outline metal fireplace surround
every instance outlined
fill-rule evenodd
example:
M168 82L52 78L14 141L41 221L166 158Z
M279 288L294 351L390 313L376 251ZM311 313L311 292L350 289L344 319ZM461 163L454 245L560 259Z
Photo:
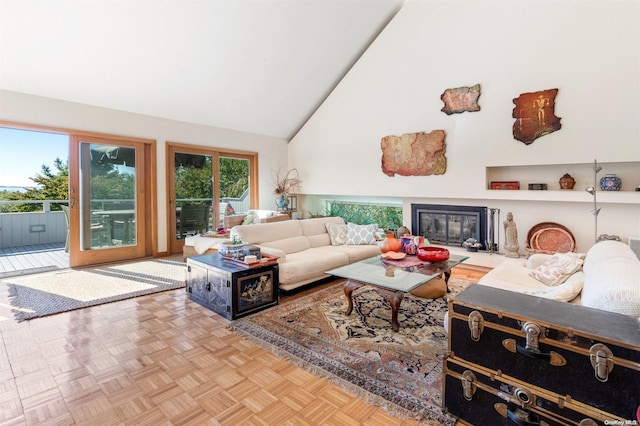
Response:
M468 206L421 204L412 204L411 211L412 234L426 237L432 243L454 246L462 246L463 242L469 238L474 238L483 245L478 249L487 250L487 207L481 206Z

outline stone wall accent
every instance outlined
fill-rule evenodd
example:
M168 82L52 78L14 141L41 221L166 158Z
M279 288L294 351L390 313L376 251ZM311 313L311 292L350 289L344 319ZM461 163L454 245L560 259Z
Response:
M441 110L442 111L449 115L456 113L461 113L467 111L472 112L479 111L480 108L477 102L480 95L480 84L469 87L463 87L446 89L441 96L441 99L445 105Z
M386 136L381 139L382 159L382 172L392 177L396 174L406 176L440 175L446 173L446 159L445 155L446 147L444 130L434 130L430 133L421 132L404 134L400 136Z

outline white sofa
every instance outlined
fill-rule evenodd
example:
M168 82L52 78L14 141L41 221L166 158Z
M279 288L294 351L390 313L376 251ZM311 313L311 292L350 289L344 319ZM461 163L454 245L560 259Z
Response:
M259 246L262 253L278 256L280 289L290 291L328 276L325 271L381 254L377 242L366 244L333 244L327 229L327 224L333 224L343 227L347 226L342 218L336 217L318 218L286 221L253 225L239 225L232 228L230 233L231 237L236 236L246 243Z
M608 311L629 315L640 318L640 261L633 251L624 243L610 240L596 243L584 256L582 268L569 275L565 282L555 286L549 286L531 276L531 272L550 259L552 255L544 254L534 254L528 259L509 259L505 260L479 280L478 284L572 303Z

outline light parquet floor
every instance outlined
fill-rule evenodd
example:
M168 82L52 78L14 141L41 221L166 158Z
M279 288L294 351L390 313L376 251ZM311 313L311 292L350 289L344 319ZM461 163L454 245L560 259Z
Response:
M188 300L183 290L174 290L19 323L15 322L5 300L0 301L0 425L349 425L417 425L416 420L401 420L355 397L324 379L318 378L285 360L254 345L228 328L229 321ZM480 273L457 268L453 275L475 275ZM297 295L282 297L284 303Z

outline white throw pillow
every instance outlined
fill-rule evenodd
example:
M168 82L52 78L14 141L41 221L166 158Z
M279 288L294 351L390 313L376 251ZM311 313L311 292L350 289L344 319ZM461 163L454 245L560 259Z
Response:
M541 282L549 286L556 286L566 281L568 277L575 273L582 267L583 261L581 258L574 253L558 253L553 255L546 261L529 273L531 276Z
M378 224L360 225L355 224L351 223L347 223L347 232L346 245L367 245L376 244L375 234L378 228Z

